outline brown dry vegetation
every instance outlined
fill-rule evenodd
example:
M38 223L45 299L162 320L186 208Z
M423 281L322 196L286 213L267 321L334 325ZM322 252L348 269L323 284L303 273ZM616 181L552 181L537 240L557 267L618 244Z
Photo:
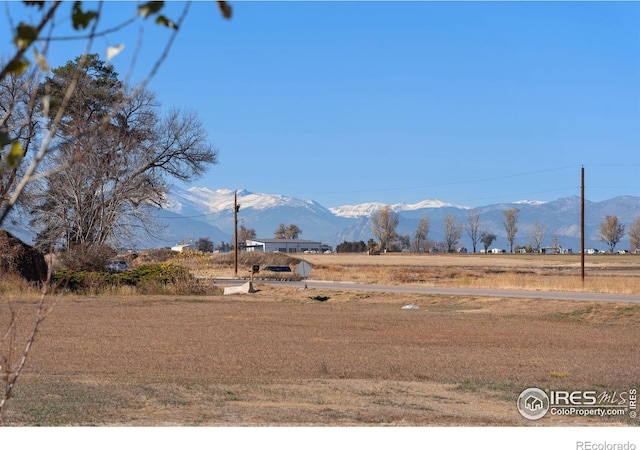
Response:
M563 426L568 425L637 425L637 421L571 417L548 417L529 423L516 412L515 399L525 387L624 390L640 385L640 354L635 337L640 323L640 305L534 300L306 290L255 283L260 292L243 296L170 296L104 295L96 297L65 296L57 299L56 309L43 326L24 375L9 406L7 425L316 425L323 426L384 425L406 426L453 425ZM342 258L338 255L308 255L318 279L345 272L348 267L358 266L358 273L400 274L440 269L438 280L459 281L456 270L493 271L496 281L513 271L546 270L571 271L568 261L516 258L494 259L495 266L482 267L469 258L455 260L466 268L447 267L448 256L432 258L427 266L411 256ZM22 334L26 333L35 303L28 293L0 294L0 330L5 329L8 309L17 310ZM637 276L636 257L602 259L603 275L632 284ZM233 255L225 255L231 261L181 261L208 276L232 271ZM285 255L260 255L260 264L296 264ZM241 262L241 271L248 271L256 255ZM402 310L401 305L416 304L420 309ZM326 302L314 301L315 296L330 297ZM622 271L620 261L630 262Z
M290 255L244 252L239 254L239 266L238 275L248 277L252 264L277 264L295 266L303 259L314 265L309 280L347 281L380 284L469 287L561 291L626 294L640 294L640 255L586 255L585 282L581 278L580 255L543 255L417 254L404 254L394 253L376 256L360 254L307 254L294 257ZM234 277L233 255L180 254L173 257L175 262L189 267L197 277Z

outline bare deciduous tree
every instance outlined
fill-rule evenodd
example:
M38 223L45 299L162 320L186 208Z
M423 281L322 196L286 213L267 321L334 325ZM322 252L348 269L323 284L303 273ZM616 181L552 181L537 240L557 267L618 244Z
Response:
M537 221L532 225L531 234L531 247L534 252L539 252L545 237L547 229L544 225Z
M33 86L31 85L29 77L10 74L0 81L0 212L3 205L7 204L11 196L13 186L24 174L24 166L22 162L36 143L36 137L38 126L35 116L35 109L32 103L35 99ZM10 151L2 152L3 147L11 142L21 142L20 153L11 155ZM0 65L5 65L3 61Z
M631 225L628 230L628 234L630 242L630 251L634 253L640 249L640 216Z
M374 235L380 243L380 251L386 251L391 243L398 237L396 230L399 223L399 216L392 209L390 205L386 205L376 212L371 217L371 228Z
M298 226L294 224L290 224L287 228L285 232L285 238L288 239L297 239L302 232L302 231Z
M518 219L519 209L517 208L512 208L507 210L503 210L503 224L506 232L506 236L508 241L510 245L510 253L513 253L513 247L515 239L516 234L518 230L517 223Z
M282 222L274 232L274 239L285 239L286 233L286 225Z
M47 246L50 241L64 243L66 248L76 245L117 244L124 240L134 241L135 229L150 233L155 229L151 215L152 207L161 207L168 187L167 178L188 181L202 174L208 165L217 163L217 153L208 142L206 132L194 112L183 113L173 108L164 119L158 116L158 105L154 94L142 89L102 127L105 115L116 107L111 103L126 95L113 69L107 66L94 55L88 55L83 69L75 68L79 58L54 71L54 75L42 88L50 90L54 109L58 107L57 100L70 81L69 76L79 70L83 73L77 84L77 94L71 97L46 162L52 167L64 168L43 182L33 212L33 225L42 227L38 240Z
M57 41L73 39L84 41L88 51L98 36L104 37L115 33L137 22L153 17L155 23L165 26L172 30L168 37L162 53L138 88L131 90L134 95L148 84L165 60L189 10L190 2L185 3L179 18L174 22L162 13L165 2L137 3L134 17L123 17L120 23L107 29L99 29L105 3L100 1L95 10L84 9L81 1L73 3L70 16L66 16L68 9L60 7L67 2L56 0L51 2L37 1L14 2L28 11L25 20L16 21L12 18L9 5L4 8L8 24L14 37L14 51L7 61L0 61L0 227L2 225L32 183L46 178L74 164L75 160L41 170L41 163L50 150L70 99L75 93L81 71L76 71L65 91L54 100L49 91L39 92L36 88L49 70L46 53ZM41 323L51 311L54 306L45 304L51 273L49 270L31 331L20 354L16 355L11 351L18 347L14 332L15 328L14 319L9 325L3 339L11 342L9 351L0 347L1 371L4 391L0 401L0 423L4 418L7 402L25 365ZM78 35L70 36L55 35L56 25L69 20ZM103 117L105 125L123 108L129 104L131 97L125 96L113 110ZM225 1L217 1L221 14L227 19L231 17L231 9ZM118 45L107 49L107 55L115 55L124 46ZM57 114L53 115L50 108L52 99L57 102ZM86 60L84 55L77 66L82 69ZM37 64L32 64L27 55L33 55ZM139 46L134 52L134 58L141 52ZM17 356L18 363L14 365L14 358L9 356Z
M600 223L599 230L600 240L609 246L609 250L612 254L616 245L617 245L624 235L625 226L619 222L618 216L611 216L607 215L604 221Z
M456 224L456 218L453 214L448 214L445 218L445 226L444 230L445 236L445 243L447 248L447 252L451 253L455 251L455 247L460 239L462 234L463 224Z
M251 240L256 238L256 233L255 229L251 228L247 228L243 225L242 224L238 233L238 237L239 241L244 243L248 240Z
M430 220L428 216L425 216L420 219L418 226L415 232L414 239L414 251L418 252L425 249L427 237L430 230Z
M274 232L274 239L297 239L302 232L302 231L297 225L293 224L288 225L288 226L284 224L280 224Z
M480 212L476 211L470 211L467 216L467 222L466 229L467 233L471 240L472 244L473 253L476 253L477 244L480 240Z
M49 71L46 52L60 40L74 40L85 41L88 50L96 38L113 34L147 18L154 17L155 23L173 30L168 36L163 52L138 87L129 91L134 95L148 84L163 63L188 13L190 4L185 3L179 18L174 22L163 14L164 2L152 2L136 4L135 15L126 17L118 24L107 29L99 29L106 4L100 2L94 10L83 9L83 2L75 2L71 10L71 24L78 35L56 35L56 24L65 20L66 9L60 8L62 1L44 2L26 2L16 3L26 10L26 20L14 21L9 7L5 8L7 21L14 34L15 52L0 64L0 94L3 111L0 117L0 172L3 173L0 184L0 227L20 199L28 185L38 179L50 176L57 171L59 167L48 168L44 171L39 171L42 160L48 152L60 126L64 124L63 118L73 96L80 97L76 89L80 84L82 71L78 70L71 76L67 88L54 96L48 91L39 91L35 89ZM103 115L103 126L113 119L131 100L131 96L125 95L117 98L117 106ZM223 1L217 1L219 8L225 18L231 18L231 8ZM123 45L107 48L107 55L116 55ZM85 53L78 62L78 69L83 68L87 59ZM34 53L37 64L33 64L26 56ZM16 83L23 87L16 91ZM21 91L21 96L10 95ZM133 55L138 55L139 47Z

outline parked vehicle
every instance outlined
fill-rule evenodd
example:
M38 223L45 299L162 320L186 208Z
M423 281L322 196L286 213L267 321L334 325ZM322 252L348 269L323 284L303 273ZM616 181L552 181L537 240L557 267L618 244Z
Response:
M116 259L118 260L112 260L107 263L106 267L105 267L107 271L117 273L122 272L128 270L128 267L125 261L121 259Z
M283 266L267 265L269 266L265 266L263 270L265 271L280 272L290 272L292 271L290 267L288 266Z

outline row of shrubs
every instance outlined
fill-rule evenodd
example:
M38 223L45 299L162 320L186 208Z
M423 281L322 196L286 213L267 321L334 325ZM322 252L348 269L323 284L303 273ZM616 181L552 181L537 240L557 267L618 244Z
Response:
M78 271L60 270L53 273L53 284L58 289L63 289L82 294L95 294L106 293L113 289L125 286L135 288L136 293L145 294L202 294L213 293L214 287L193 277L187 268L170 263L161 264L147 264L119 273L113 273L93 271Z

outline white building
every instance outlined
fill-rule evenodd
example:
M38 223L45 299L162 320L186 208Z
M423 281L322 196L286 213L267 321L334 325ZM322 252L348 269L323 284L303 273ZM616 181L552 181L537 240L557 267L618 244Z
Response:
M320 253L322 250L322 244L316 241L296 239L255 239L253 240L246 240L246 250L249 251L274 252L289 253L294 253L315 252Z

